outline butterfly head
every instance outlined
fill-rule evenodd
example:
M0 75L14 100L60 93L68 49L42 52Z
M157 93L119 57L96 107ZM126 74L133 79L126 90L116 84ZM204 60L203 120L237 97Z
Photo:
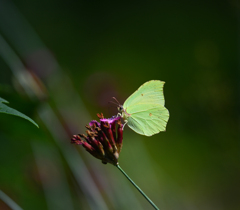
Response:
M122 113L124 110L123 105L119 105L118 107L118 111Z

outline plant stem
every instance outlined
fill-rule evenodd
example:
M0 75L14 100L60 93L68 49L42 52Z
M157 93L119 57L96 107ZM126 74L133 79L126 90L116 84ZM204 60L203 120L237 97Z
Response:
M145 198L156 210L160 210L159 209L148 197L134 182L132 180L123 170L119 165L118 163L116 166L125 176L134 186L136 189L137 187L137 189Z

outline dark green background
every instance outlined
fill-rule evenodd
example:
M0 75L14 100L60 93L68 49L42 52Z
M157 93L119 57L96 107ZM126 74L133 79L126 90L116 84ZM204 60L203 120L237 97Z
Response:
M0 188L12 198L24 209L46 209L46 201L38 174L31 145L32 138L49 145L49 141L57 147L35 111L44 103L49 103L56 108L58 104L63 110L74 105L75 101L64 97L72 95L68 83L57 86L55 82L59 67L52 73L45 67L50 65L44 57L37 56L38 66L32 66L29 60L47 47L59 63L62 72L59 77L69 80L81 98L92 119L95 119L95 113L103 112L107 118L116 113L116 107L112 109L108 103L114 95L121 103L143 83L152 79L165 81L164 93L167 108L170 112L170 119L165 133L161 133L150 138L137 135L127 127L124 132L124 145L119 161L122 167L161 209L197 209L236 210L240 208L239 199L240 194L239 141L239 106L237 106L239 85L239 41L237 31L238 27L239 5L233 1L99 1L13 0L15 5L30 24L42 41L41 45L23 34L29 34L23 25L16 23L9 12L10 22L6 22L7 27L13 31L5 34L6 29L0 28L1 33L31 71L35 72L46 86L48 98L44 102L40 100L31 100L25 95L20 94L13 82L11 71L4 58L0 58L0 92L2 97L9 101L11 106L33 118L40 126L39 130L25 120L10 116L0 115ZM88 205L83 207L75 193L75 189L68 166L62 157L62 162L71 191L75 209L89 209ZM113 177L112 171L117 169L110 165L104 166L97 160L91 160L100 165L97 170L108 168L105 177L117 185L118 179ZM80 127L77 123L81 124L81 131L75 131L84 133L85 118L70 119L75 114L68 109L65 113L69 121ZM150 208L136 190L132 189L144 209ZM92 158L80 147L80 151L84 159ZM0 208L8 209L5 204L0 202ZM133 209L127 205L118 209ZM48 91L50 83L55 87ZM108 208L112 208L109 203Z

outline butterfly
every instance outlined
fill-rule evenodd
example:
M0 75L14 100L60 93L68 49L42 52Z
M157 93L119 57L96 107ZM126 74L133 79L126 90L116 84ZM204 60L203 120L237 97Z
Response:
M165 82L158 80L152 80L147 82L142 85L131 95L126 100L123 105L118 105L119 114L124 120L125 124L126 124L133 130L137 133L143 135L147 136L151 136L160 132L161 131L165 131L166 127L169 117L169 111L164 107L165 103L163 92L163 87Z

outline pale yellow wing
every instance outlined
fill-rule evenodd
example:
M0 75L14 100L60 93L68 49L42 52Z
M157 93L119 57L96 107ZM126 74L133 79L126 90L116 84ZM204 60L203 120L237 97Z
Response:
M169 118L169 114L168 110L164 107L165 103L163 92L163 88L164 82L157 80L154 80L147 82L140 86L138 90L137 90L124 102L123 106L125 114L123 114L124 118L128 121L128 126L136 132L143 135L150 136L157 133L161 131L165 131L166 125Z
M150 136L166 130L166 125L168 121L169 117L169 113L167 109L161 105L157 104L139 104L135 106L130 107L133 108L128 110L132 113L128 119L127 118L128 122L127 125L136 132L143 135Z
M163 92L163 86L165 82L158 80L152 80L150 81L145 83L138 88L133 94L129 96L125 102L124 101L123 108L125 109L131 106L135 105L144 101L144 103L157 104L164 106L165 104L165 102Z

